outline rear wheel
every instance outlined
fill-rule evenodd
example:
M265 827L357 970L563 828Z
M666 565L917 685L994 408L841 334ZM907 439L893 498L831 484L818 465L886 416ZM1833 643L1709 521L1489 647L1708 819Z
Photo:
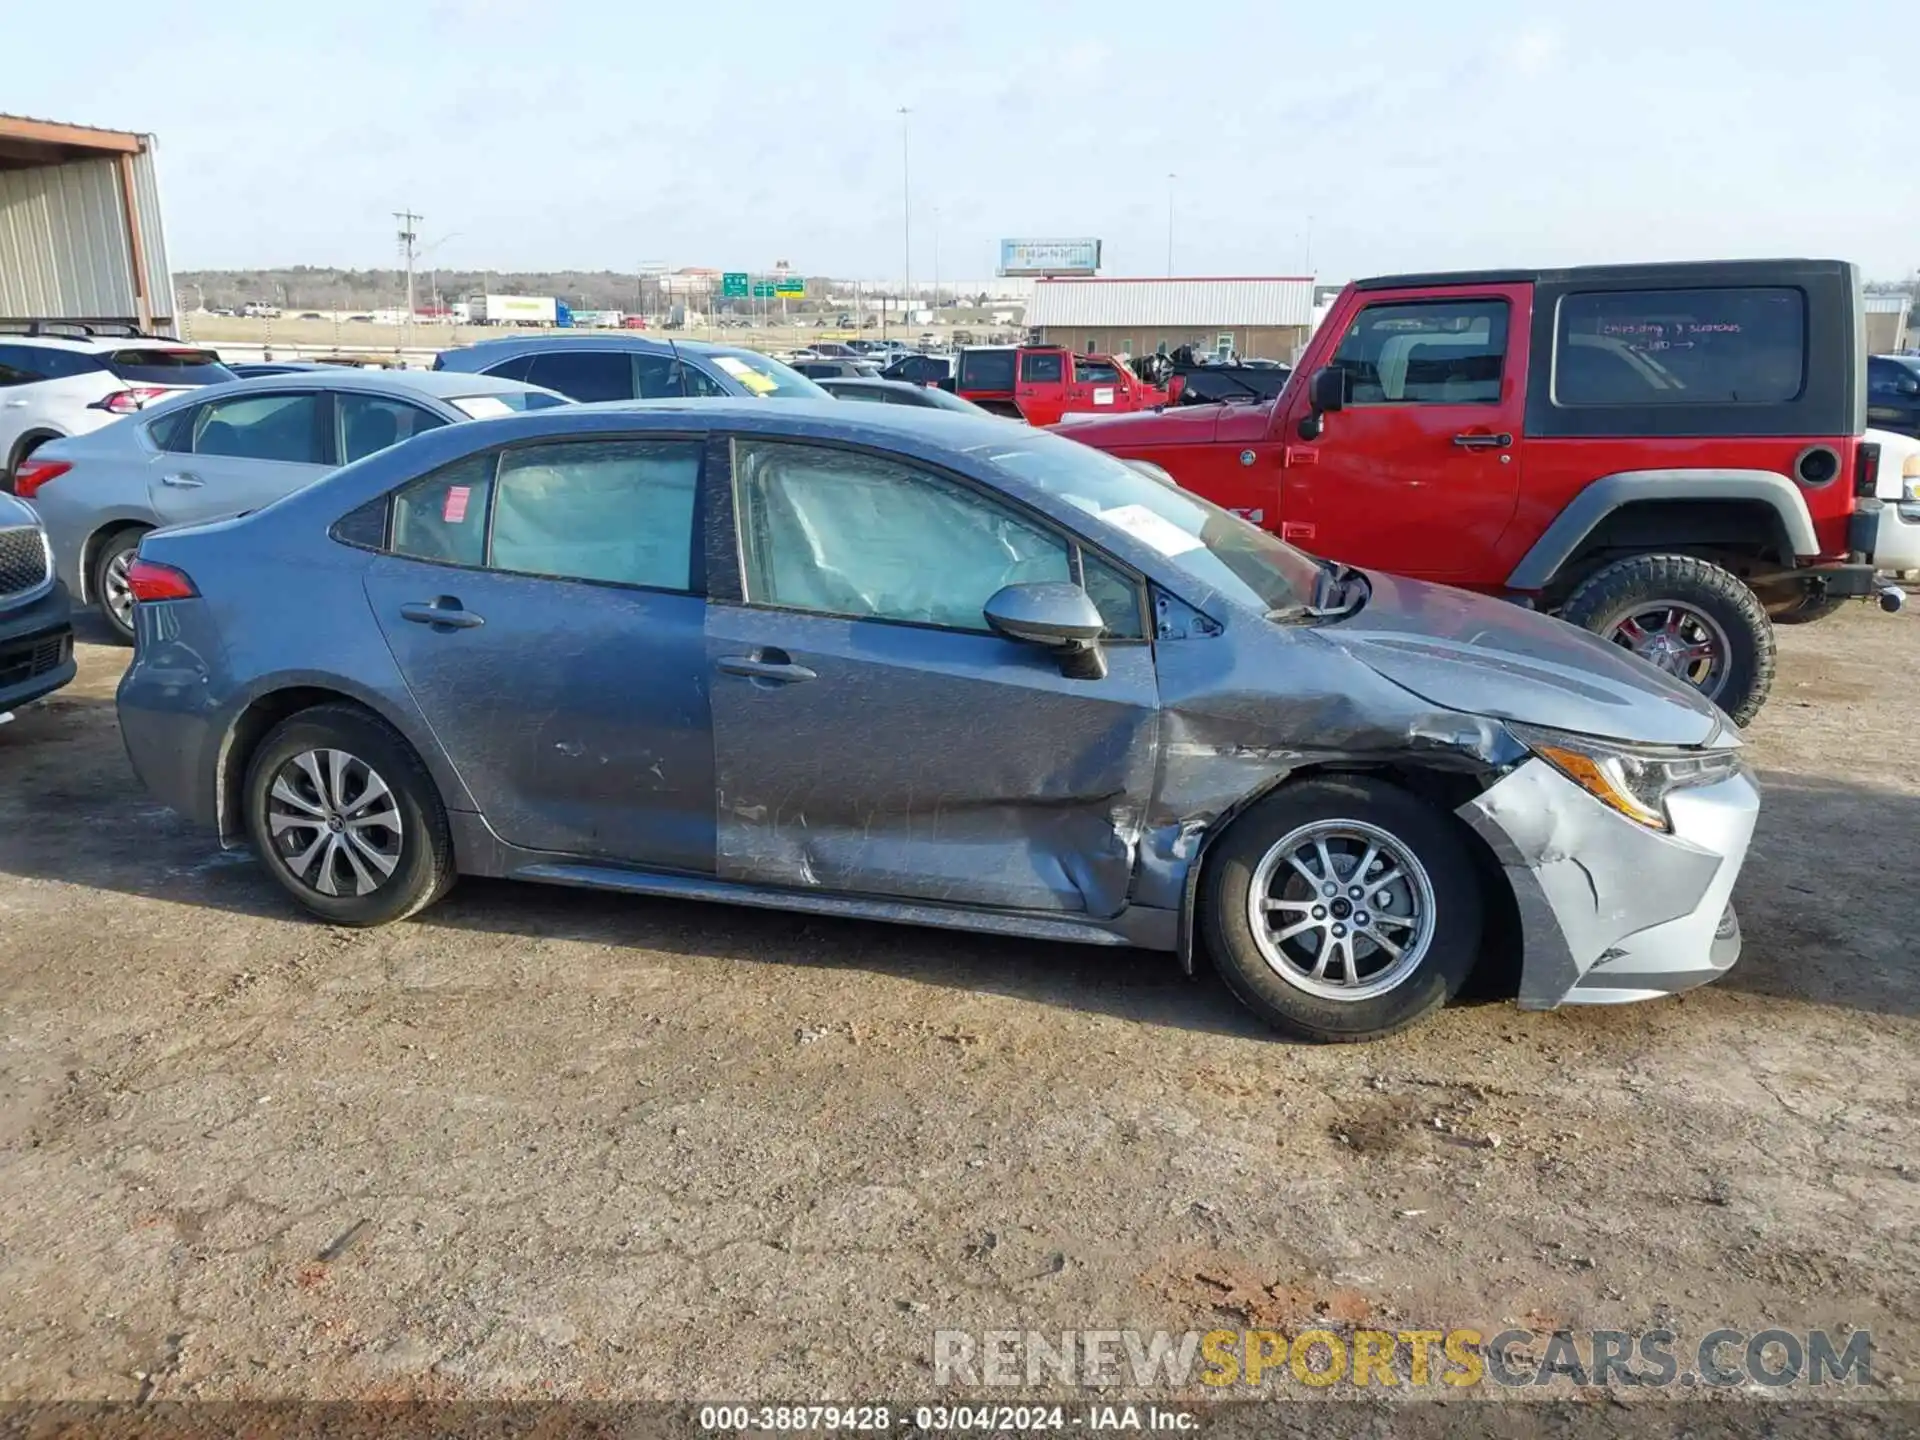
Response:
M128 571L145 531L135 528L118 531L101 544L95 556L90 585L96 607L116 637L129 644L134 640L133 598L128 581Z
M1477 958L1483 923L1483 897L1455 820L1404 790L1368 776L1309 780L1283 788L1237 819L1206 862L1204 925L1218 968L1233 992L1267 1022L1286 1032L1317 1041L1356 1041L1380 1037L1426 1018L1460 989Z
M249 762L244 792L245 820L253 846L273 877L306 908L334 924L371 927L407 917L439 898L455 881L448 821L430 774L405 739L383 721L356 706L335 703L294 714L267 735Z
M1693 687L1744 727L1759 713L1771 686L1776 663L1776 640L1764 607L1751 589L1728 570L1692 555L1640 555L1618 561L1596 572L1575 589L1559 612L1562 618L1613 641Z

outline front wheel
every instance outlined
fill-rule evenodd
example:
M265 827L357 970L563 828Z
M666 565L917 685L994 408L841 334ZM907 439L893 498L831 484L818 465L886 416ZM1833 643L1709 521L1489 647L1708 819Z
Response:
M381 719L351 704L332 704L297 713L273 729L251 758L244 787L245 820L253 846L273 877L306 908L334 924L371 927L404 918L440 898L456 878L447 818L431 776L407 742Z
M1310 1040L1334 1042L1376 1039L1422 1020L1456 994L1476 963L1483 926L1483 896L1457 821L1412 794L1370 776L1311 779L1280 789L1236 820L1206 862L1203 918L1212 953L1229 989L1272 1026Z
M1776 668L1776 639L1762 602L1742 580L1724 568L1694 556L1653 554L1629 557L1602 568L1577 586L1559 612L1562 618L1612 641L1695 688L1742 727L1751 722L1765 702Z

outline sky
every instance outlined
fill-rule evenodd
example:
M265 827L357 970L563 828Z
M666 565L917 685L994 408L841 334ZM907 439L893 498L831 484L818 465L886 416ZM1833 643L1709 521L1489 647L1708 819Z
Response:
M1001 237L1100 237L1106 275L1158 275L1173 272L1194 275L1314 274L1329 281L1391 271L1793 254L1855 259L1871 278L1902 279L1920 265L1920 7L1911 0L1664 0L1580 4L1111 0L1095 3L660 4L642 0L342 0L303 6L248 0L92 1L0 0L0 77L0 111L155 133L173 268L396 264L394 210L418 211L423 262L451 268L631 270L647 262L764 271L783 259L802 274L947 281L991 275Z

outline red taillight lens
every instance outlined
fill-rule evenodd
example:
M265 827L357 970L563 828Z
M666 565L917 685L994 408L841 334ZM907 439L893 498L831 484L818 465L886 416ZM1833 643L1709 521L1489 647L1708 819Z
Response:
M130 591L136 601L151 602L195 598L199 593L190 578L182 571L174 567L136 557L128 567L127 578Z
M100 408L116 415L130 414L139 410L152 400L170 393L168 387L144 386L134 386L111 394L94 403L94 408Z
M14 473L14 492L20 499L30 499L48 482L69 471L72 467L71 463L52 459L35 459L29 458L20 462Z

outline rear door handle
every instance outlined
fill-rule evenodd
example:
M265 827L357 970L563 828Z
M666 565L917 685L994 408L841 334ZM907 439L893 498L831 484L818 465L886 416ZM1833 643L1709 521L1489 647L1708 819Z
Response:
M484 622L483 618L463 608L457 598L443 595L430 604L417 602L403 604L400 609L401 618L411 622L425 624L438 628L459 629L480 627Z
M1477 433L1463 433L1454 435L1452 442L1455 447L1471 449L1502 449L1510 447L1513 442L1513 435L1504 432L1495 434Z
M179 472L162 475L162 484L176 488L202 488L205 482L198 476L190 472Z
M723 656L718 660L717 667L722 673L777 683L796 683L817 679L817 673L810 668L793 662L783 650L769 649L750 655Z

